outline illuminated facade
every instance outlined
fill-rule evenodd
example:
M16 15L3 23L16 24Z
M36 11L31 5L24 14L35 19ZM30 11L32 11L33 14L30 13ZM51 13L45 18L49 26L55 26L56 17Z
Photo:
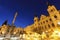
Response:
M59 31L58 27L59 29L60 21L60 11L56 9L54 5L49 5L47 10L49 14L48 16L42 15L40 17L40 21L39 19L36 15L34 18L34 22L31 27L31 25L29 25L25 28L27 32L28 31L30 30L30 31L34 29L34 28L38 28L36 30L38 29L41 33L44 32L50 32L50 33L54 31L52 30L58 29ZM40 29L39 30L39 28L40 28Z
M54 5L51 6L49 5L47 10L49 14L49 16L47 16L41 15L41 17L39 23L42 30L42 31L46 32L46 31L50 32L48 31L52 31L60 27L58 27L60 20L60 15L59 10L56 9Z
M39 25L39 20L37 16L35 16L34 19L34 23L31 25L29 25L25 28L24 29L25 31L30 33L31 32L32 33L34 28L38 27Z
M1 26L1 31L0 29L1 33L1 34L6 35L9 31L9 26L5 25Z
M34 17L34 23L30 25L28 25L26 28L17 28L15 26L12 25L12 26L6 25L5 24L0 27L0 36L2 34L2 35L7 35L8 34L11 33L11 35L14 35L14 36L20 36L21 37L21 35L22 35L22 38L25 38L26 40L35 40L36 39L37 40L37 39L40 40L41 38L43 39L43 38L46 38L47 37L47 39L52 36L52 35L55 36L55 35L58 35L60 37L60 11L56 9L54 5L50 5L48 6L47 10L49 14L48 16L42 15L40 16L40 18L37 17L37 16ZM13 25L16 18L16 16L14 17L14 20L13 20ZM26 32L25 34L24 32ZM35 38L32 38L35 37ZM38 33L40 33L38 34ZM58 31L57 30L58 30ZM22 34L23 34L23 35ZM55 38L56 38L56 37Z
M56 9L54 5L49 5L47 10L49 14L48 16L42 15L40 16L40 18L39 18L36 16L34 17L34 23L30 25L28 25L26 28L17 28L15 27L14 30L12 32L15 32L13 34L16 34L19 31L20 32L20 30L23 30L26 31L27 33L34 32L34 29L35 31L37 30L37 31L42 33L42 32L51 32L52 31L53 32L53 30L58 29L59 30L60 27L59 26L60 25L60 11ZM8 29L11 28L8 26L7 25L4 25L1 27L1 31L0 31L2 34L7 33L9 30ZM7 30L8 30L8 31ZM4 32L3 31L4 31Z

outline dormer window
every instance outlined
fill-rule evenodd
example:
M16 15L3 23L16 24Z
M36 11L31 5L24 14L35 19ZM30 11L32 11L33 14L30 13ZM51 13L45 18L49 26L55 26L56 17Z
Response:
M54 7L52 10L51 8L51 12L55 11Z
M53 10L50 11L53 12Z
M35 20L34 20L35 22L37 21Z

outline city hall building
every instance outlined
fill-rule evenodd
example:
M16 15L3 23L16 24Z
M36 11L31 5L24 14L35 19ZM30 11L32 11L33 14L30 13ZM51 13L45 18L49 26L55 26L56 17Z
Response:
M42 15L41 15L39 19L36 15L34 18L34 23L32 25L28 25L25 29L25 31L29 32L29 31L33 32L31 31L35 28L38 28L35 30L40 30L38 31L42 33L43 32L50 32L50 33L54 31L55 29L59 30L60 26L60 11L56 9L57 8L53 5L49 5L47 9L47 10L49 14L48 16Z

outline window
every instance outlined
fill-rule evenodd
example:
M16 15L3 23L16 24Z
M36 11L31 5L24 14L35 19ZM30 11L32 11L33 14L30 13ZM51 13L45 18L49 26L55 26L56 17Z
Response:
M32 34L31 32L30 35Z
M39 25L40 25L40 24L39 23Z
M45 23L45 21L42 22Z
M42 25L42 22L41 23Z
M52 10L51 8L51 12L55 11L54 7Z
M52 26L55 27L55 26L52 22Z
M45 21L48 22L48 20Z
M46 30L46 25L45 28Z
M53 10L50 11L53 12Z
M56 14L55 16L54 14L54 18L57 18Z
M50 27L50 25L48 24L49 29Z
M59 9L59 13L60 15L60 11Z
M1 31L1 27L0 29Z
M43 30L43 25L42 28Z
M35 20L34 20L35 22L37 21Z
M52 21L51 17L49 20Z

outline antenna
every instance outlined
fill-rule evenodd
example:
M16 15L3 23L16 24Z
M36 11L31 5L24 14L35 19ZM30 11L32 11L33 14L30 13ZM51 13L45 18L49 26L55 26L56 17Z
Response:
M34 16L35 17L37 17L37 14L35 9Z
M46 2L47 6L49 6L50 5L51 7L51 4L49 0Z
M12 25L14 25L15 19L16 21L17 13L16 11L14 18L12 22Z

